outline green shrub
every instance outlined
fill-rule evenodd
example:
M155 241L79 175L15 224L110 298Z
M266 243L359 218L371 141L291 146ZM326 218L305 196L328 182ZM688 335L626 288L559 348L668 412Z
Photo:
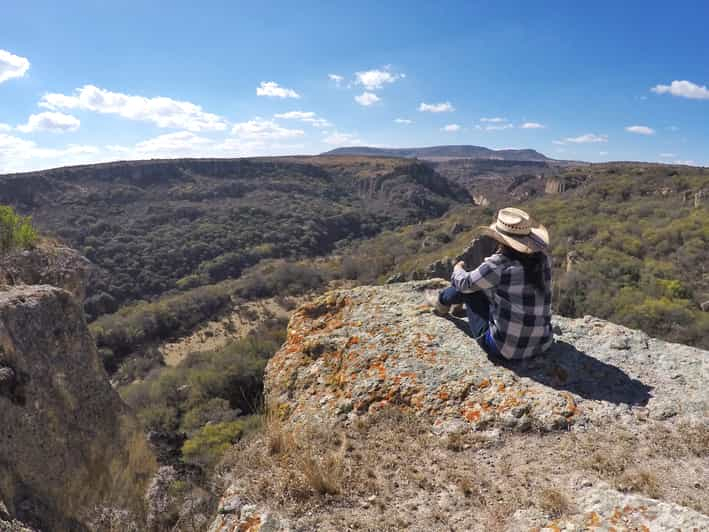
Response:
M237 442L246 432L256 427L259 423L258 416L249 416L248 418L240 419L235 421L209 424L203 427L183 444L182 451L183 458L187 461L204 466L214 465L233 444Z
M18 215L12 207L8 206L0 206L0 253L7 253L16 249L26 249L32 247L37 243L39 236L32 224L31 218Z

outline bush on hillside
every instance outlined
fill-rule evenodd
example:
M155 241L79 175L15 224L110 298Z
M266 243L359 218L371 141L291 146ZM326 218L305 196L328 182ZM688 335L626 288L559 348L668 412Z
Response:
M26 249L36 244L39 238L39 236L32 223L31 217L25 217L18 215L12 207L8 206L0 206L0 253L6 253L18 249Z
M186 434L188 439L184 447L185 459L201 465L211 465L230 443L255 426L261 406L264 370L268 360L284 342L286 325L284 321L272 321L264 324L245 338L239 339L213 351L191 354L178 366L147 374L144 379L119 388L122 397L136 413L146 431L177 432Z

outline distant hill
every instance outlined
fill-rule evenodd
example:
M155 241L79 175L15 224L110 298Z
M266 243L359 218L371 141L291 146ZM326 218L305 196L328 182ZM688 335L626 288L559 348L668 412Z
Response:
M344 147L326 152L322 155L349 155L395 157L414 158L436 161L451 159L474 159L516 161L535 161L544 162L553 160L532 149L512 149L494 150L484 147L469 145L446 145L440 146L417 148L379 148L362 146Z

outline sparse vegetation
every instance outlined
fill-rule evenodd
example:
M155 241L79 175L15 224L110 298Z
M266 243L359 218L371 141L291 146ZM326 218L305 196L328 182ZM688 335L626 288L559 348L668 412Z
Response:
M268 359L280 346L284 338L285 326L283 322L274 321L263 325L247 337L230 343L217 351L191 354L178 366L151 373L144 380L131 383L119 389L123 398L136 412L146 431L185 434L187 438L182 449L183 459L209 469L232 444L244 435L259 426L264 367Z

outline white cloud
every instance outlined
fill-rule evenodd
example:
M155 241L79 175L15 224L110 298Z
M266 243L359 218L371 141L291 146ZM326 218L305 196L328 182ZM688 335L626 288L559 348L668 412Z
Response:
M162 128L172 128L183 129L196 132L213 130L218 132L227 128L227 121L215 114L205 112L200 106L186 101L180 101L165 97L157 97L151 98L108 91L92 85L86 85L74 91L74 95L67 95L56 93L45 94L38 105L51 110L66 109L81 109L106 114L115 114L127 119L151 122Z
M430 104L423 102L419 104L418 110L422 112L431 112L435 113L444 112L453 112L455 109L451 103L446 101L446 102Z
M542 124L535 122L526 122L518 126L522 129L539 129L544 128L546 127Z
M600 150L599 155L602 156L608 155L609 152L605 151L601 151Z
M505 118L501 117L490 117L492 118L482 117L484 118L480 118L480 122L487 123L502 123L507 122L509 121Z
M456 132L460 131L461 127L459 124L449 124L444 126L441 130L447 132Z
M265 82L262 81L256 91L257 96L263 96L283 98L300 98L300 95L293 89L281 87L278 83L273 81Z
M62 132L72 132L78 130L80 126L80 120L71 115L58 112L44 112L36 114L32 114L28 119L27 123L22 125L18 125L16 129L25 133L37 131Z
M388 67L383 68L385 69L375 69L357 72L355 74L355 84L363 86L366 90L371 91L376 89L380 89L386 84L390 84L405 77L405 74L392 73Z
M133 149L129 151L133 157L140 158L156 158L189 157L203 154L211 148L214 144L212 140L207 138L196 135L188 131L181 131L162 135L137 143Z
M303 136L305 131L298 129L291 129L285 128L272 121L256 118L256 119L245 122L235 124L231 131L233 135L240 139L255 140L263 141L268 140L276 140L285 139Z
M283 113L278 113L274 115L275 118L297 120L307 123L317 128L321 128L330 127L332 124L327 120L317 116L315 112L293 111Z
M4 123L0 123L0 132L7 131L9 131L13 128L9 125Z
M552 143L556 145L564 145L567 143L561 140L552 140Z
M333 131L328 134L323 140L324 143L335 146L352 145L362 144L362 141L354 134L346 133L342 133L337 131Z
M625 127L625 131L637 134L645 135L647 136L655 134L655 130L647 126L638 125L629 126Z
M659 84L652 88L651 91L660 94L670 94L674 96L682 97L690 99L709 99L709 90L706 86L702 86L686 80L673 80L670 85L665 85Z
M692 166L695 165L695 161L691 160L676 160L672 161L673 164L684 165Z
M680 128L676 126L668 126L666 129L670 131L675 132L679 131Z
M30 63L27 58L15 55L6 50L0 49L0 83L1 83L13 78L22 78L30 68Z
M658 155L662 158L675 158L677 155L674 153L661 153Z
M489 124L485 125L483 129L487 131L502 130L509 129L515 127L511 124L507 124L504 123L500 124Z
M292 153L303 148L303 145L282 144L278 142L269 142L270 138L253 132L256 127L248 126L245 134L240 128L238 136L231 136L218 140L200 136L188 131L182 131L162 135L142 141L131 147L116 145L106 146L106 150L112 153L112 158L120 157L126 159L171 158L198 157L236 157Z
M336 74L328 74L328 78L332 81L334 82L337 87L340 87L342 82L344 79L344 77L340 75Z
M604 143L608 141L608 135L598 135L590 133L575 137L567 138L562 141L552 141L556 144L575 143L575 144L592 143Z
M413 123L413 120L401 118L396 118L394 121L395 123L408 125Z
M359 104L363 106L370 106L380 101L381 100L376 94L366 91L361 94L354 97L355 101Z
M26 171L55 166L93 162L100 150L93 146L71 144L61 149L47 148L42 148L32 141L5 134L0 133L0 173Z

